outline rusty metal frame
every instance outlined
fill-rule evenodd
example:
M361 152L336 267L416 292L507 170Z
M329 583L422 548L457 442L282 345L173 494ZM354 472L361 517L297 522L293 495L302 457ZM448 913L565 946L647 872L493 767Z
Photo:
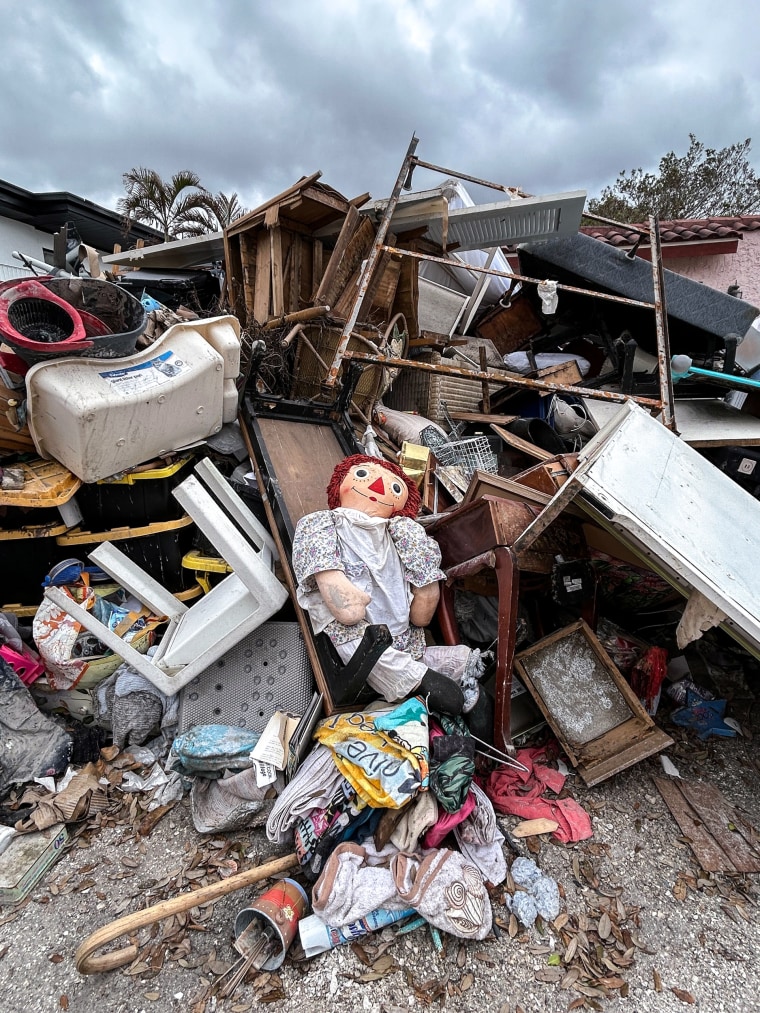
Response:
M570 393L580 396L623 403L632 400L654 412L661 412L663 424L676 433L672 377L670 371L670 350L664 288L664 278L658 220L650 215L648 229L630 229L642 236L649 233L654 291L654 303L557 283L557 289L625 305L655 310L660 390L660 399L642 398L611 391L584 388L523 378L507 377L481 372L473 373L439 365L425 364L414 361L347 352L347 347L379 257L383 253L446 265L451 265L451 259L386 245L384 241L403 188L410 188L412 172L418 166L506 192L520 191L422 161L414 155L419 139L413 135L392 192L384 210L371 250L360 272L357 293L350 313L343 327L340 340L322 387L325 393L331 393L338 383L341 366L344 359L383 365L417 368L450 375L550 392ZM460 262L461 267L474 273L538 285L540 280L514 273Z
M567 393L580 397L622 403L633 401L652 412L661 410L661 402L655 399L623 394L619 392L593 388L587 388L554 382L533 379L495 372L472 371L453 366L438 364L426 363L416 360L395 358L378 354L347 352L342 356L345 360L385 366L392 368L409 368L466 379L481 383L485 382L501 385L511 385L531 390L553 393Z

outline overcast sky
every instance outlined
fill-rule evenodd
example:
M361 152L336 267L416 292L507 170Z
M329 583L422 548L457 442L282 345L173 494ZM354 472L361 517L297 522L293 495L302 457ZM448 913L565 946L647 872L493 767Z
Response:
M2 20L0 178L34 191L66 190L111 207L122 193L121 173L140 164L167 176L180 169L193 169L210 190L236 191L249 209L317 169L325 182L351 197L368 190L377 198L389 193L413 132L419 136L419 158L537 194L584 188L593 197L624 168L654 168L665 151L686 151L689 131L715 149L753 136L752 164L760 169L760 72L754 47L760 34L760 4L737 0L507 0L157 0L150 3L0 0ZM436 185L443 177L419 170L414 188Z

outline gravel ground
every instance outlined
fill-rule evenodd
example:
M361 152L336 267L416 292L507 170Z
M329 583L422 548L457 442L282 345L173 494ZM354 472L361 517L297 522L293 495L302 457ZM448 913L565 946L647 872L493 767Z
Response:
M34 1013L58 1010L106 1013L201 1010L202 977L207 981L233 962L232 929L236 913L262 891L259 887L233 894L199 911L195 928L160 924L152 941L146 928L139 937L144 952L173 930L162 967L154 973L143 964L85 978L76 971L73 958L76 947L89 933L120 915L178 892L176 887L215 879L214 860L226 871L248 867L275 854L261 829L211 840L194 832L186 799L169 812L146 839L137 839L130 823L111 825L81 837L20 907L0 909L0 975L4 1008ZM587 1008L684 1013L690 1005L710 1013L760 1010L758 875L704 877L649 776L663 771L654 757L590 790L569 777L572 793L593 814L594 838L569 848L542 838L536 862L562 886L566 915L593 930L606 905L621 905L636 944L633 965L619 972L626 984L612 988L613 998L586 996ZM362 952L344 946L307 962L288 959L279 972L240 987L232 999L207 1002L206 1008L244 1013L265 1000L284 1013L333 1008L381 1013L441 1005L447 1009L531 1013L579 1008L583 993L540 978L565 975L567 968L552 965L566 949L555 926L512 935L500 890L494 894L494 912L503 926L498 937L467 944L444 934L444 953L438 956L425 929L395 938L392 929L368 938ZM716 740L704 745L681 733L668 754L684 777L709 781L760 828L758 737ZM507 817L503 824L507 829L517 822Z

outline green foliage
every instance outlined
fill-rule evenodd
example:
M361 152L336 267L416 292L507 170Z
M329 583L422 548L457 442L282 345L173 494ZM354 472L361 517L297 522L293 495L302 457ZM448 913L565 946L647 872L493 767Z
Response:
M754 213L760 210L760 180L748 160L751 138L738 142L719 150L708 148L693 135L689 134L690 143L687 152L679 157L673 150L661 158L657 173L645 172L640 168L621 172L613 185L603 188L600 198L589 201L588 210L594 214L628 223L646 223L650 214L654 214L662 220L693 219Z
M153 169L138 167L126 172L122 177L126 195L117 202L117 209L124 217L127 230L133 221L139 221L161 230L166 241L219 231L246 211L239 202L236 192L229 197L221 192L214 195L202 186L198 174L182 169L165 182Z

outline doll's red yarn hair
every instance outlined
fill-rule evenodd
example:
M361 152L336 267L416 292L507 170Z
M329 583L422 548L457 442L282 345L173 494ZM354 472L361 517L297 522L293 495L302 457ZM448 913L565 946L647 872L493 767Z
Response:
M337 465L334 470L326 491L329 509L337 509L340 505L340 486L351 468L362 463L379 465L389 472L403 480L407 487L409 494L407 502L403 510L394 512L393 516L405 516L415 519L420 506L421 498L418 488L412 479L407 476L399 466L391 462L366 455L358 454L346 458Z

